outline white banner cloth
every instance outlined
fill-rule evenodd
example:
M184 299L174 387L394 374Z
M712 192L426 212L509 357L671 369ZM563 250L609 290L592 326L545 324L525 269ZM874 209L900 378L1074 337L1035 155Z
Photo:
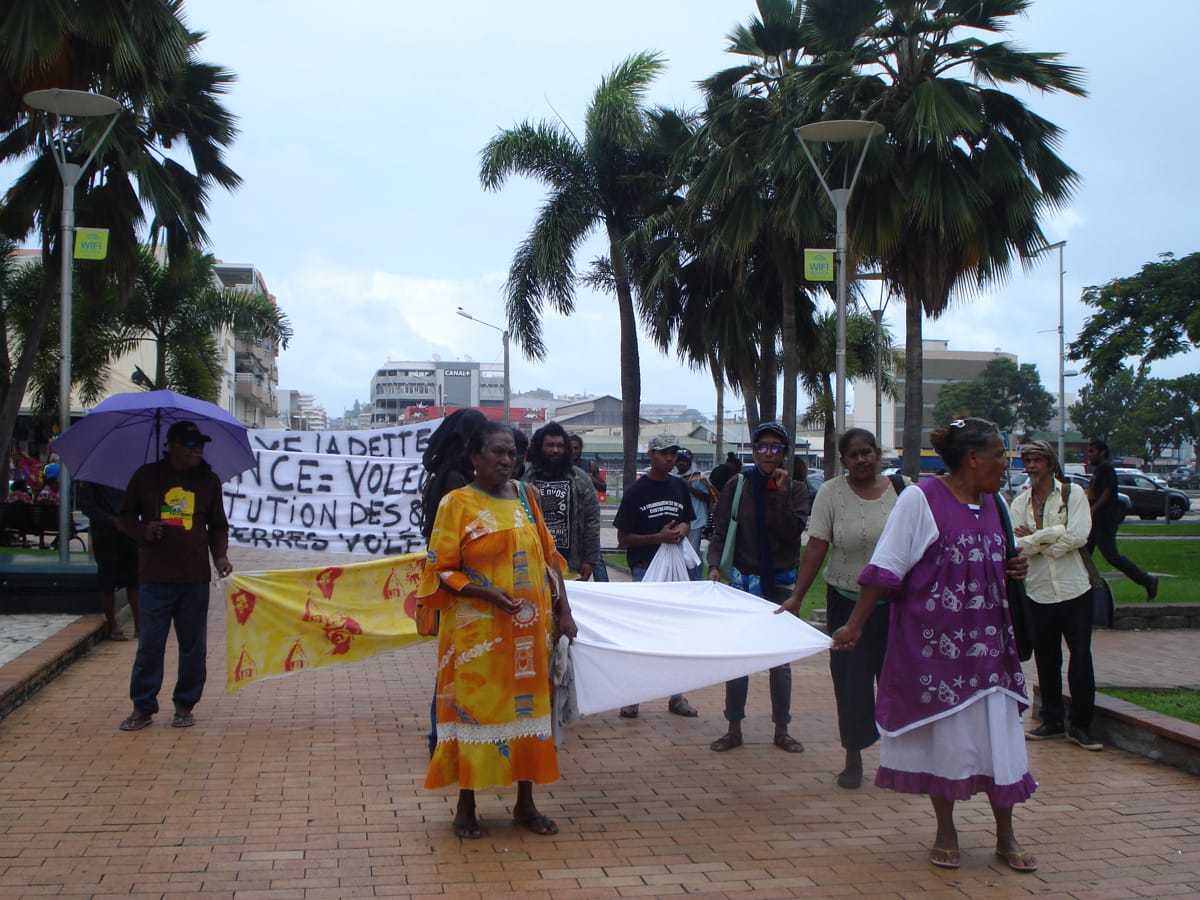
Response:
M579 632L572 648L579 712L586 715L705 687L815 654L831 645L829 637L792 615L775 613L776 604L712 581L656 583L603 583L571 581L567 583L569 601Z

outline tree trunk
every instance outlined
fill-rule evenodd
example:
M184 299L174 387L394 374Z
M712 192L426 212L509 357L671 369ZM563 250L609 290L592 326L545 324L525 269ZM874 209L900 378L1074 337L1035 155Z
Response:
M622 395L623 484L626 489L636 481L636 473L640 424L640 364L637 334L637 324L633 301L631 284L623 248L625 237L611 221L607 225L610 247L610 259L613 271L619 312L620 332L620 360Z
M782 340L782 367L783 373L781 423L789 435L794 449L796 438L797 382L799 366L796 332L795 299L795 281L794 274L789 263L781 266L782 296L781 324Z
M916 482L920 469L921 435L923 423L923 356L922 339L923 309L919 298L906 295L905 386L905 416L903 425L902 468L903 474Z
M716 393L716 428L714 450L714 466L721 463L724 458L724 379L719 368L715 353L710 352L708 362Z
M764 334L760 354L757 391L758 403L754 416L750 414L749 403L747 410L747 420L753 419L755 427L759 422L776 420L777 388L778 374L774 332L768 336Z

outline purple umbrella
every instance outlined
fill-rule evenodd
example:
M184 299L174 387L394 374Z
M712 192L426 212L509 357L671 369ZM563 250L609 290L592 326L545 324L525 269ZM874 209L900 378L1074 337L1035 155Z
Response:
M103 401L81 420L71 426L53 441L52 447L66 465L73 481L89 481L125 490L135 470L142 465L162 458L167 430L177 421L193 421L212 441L204 446L204 457L223 483L256 464L248 439L247 430L237 419L214 404L165 390L116 394Z

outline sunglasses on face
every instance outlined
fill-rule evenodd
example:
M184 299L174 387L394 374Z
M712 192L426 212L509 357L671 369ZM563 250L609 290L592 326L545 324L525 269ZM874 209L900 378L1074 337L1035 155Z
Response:
M194 438L188 437L176 442L181 446L190 449L202 448L207 441L203 438Z
M770 455L777 455L782 453L785 449L785 445L777 443L758 443L754 445L754 450L759 453Z

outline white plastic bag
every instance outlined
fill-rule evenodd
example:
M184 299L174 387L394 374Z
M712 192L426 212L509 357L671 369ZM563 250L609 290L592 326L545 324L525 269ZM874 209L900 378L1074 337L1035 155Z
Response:
M643 582L685 582L690 580L689 569L700 565L700 560L690 542L685 540L675 544L661 544L647 569Z

